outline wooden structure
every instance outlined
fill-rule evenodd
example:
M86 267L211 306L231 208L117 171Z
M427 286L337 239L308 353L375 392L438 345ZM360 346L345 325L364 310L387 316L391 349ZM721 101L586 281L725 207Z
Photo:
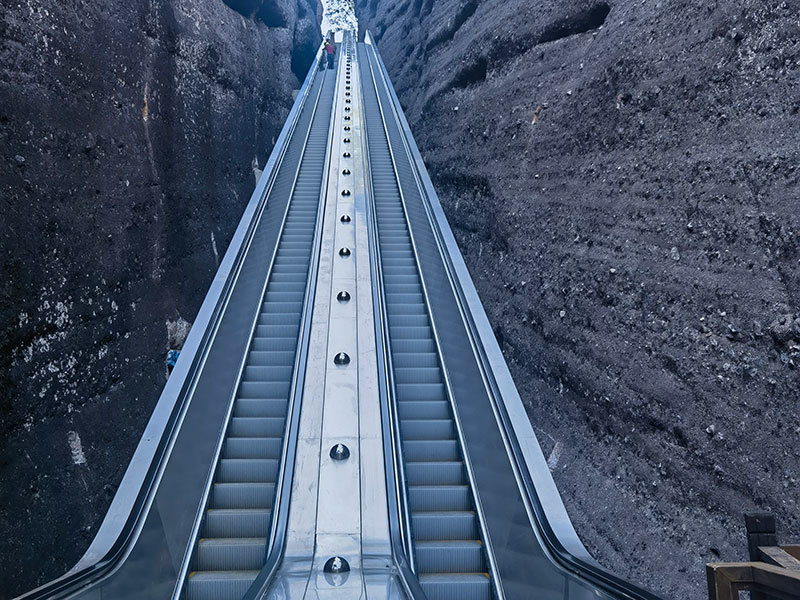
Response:
M706 569L709 600L739 600L739 591L750 591L752 600L800 600L800 546L794 545L778 546L777 541L774 516L769 514L747 514L746 519L750 562L732 563L708 563Z

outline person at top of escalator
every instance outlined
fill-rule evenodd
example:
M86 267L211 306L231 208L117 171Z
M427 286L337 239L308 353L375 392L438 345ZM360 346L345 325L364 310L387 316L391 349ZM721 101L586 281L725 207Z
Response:
M334 69L334 57L336 50L334 43L333 43L330 38L326 40L324 48L327 57L327 61L328 69Z

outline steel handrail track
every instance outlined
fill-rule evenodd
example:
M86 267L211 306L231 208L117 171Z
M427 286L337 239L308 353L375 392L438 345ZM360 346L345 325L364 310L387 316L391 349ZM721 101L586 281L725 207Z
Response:
M575 555L564 546L550 524L529 470L519 466L525 464L525 458L504 403L498 399L502 397L475 321L448 251L438 221L432 213L430 197L427 187L421 180L417 158L411 149L408 137L410 133L408 126L400 117L398 111L399 100L390 84L385 66L377 51L375 57L384 79L395 119L416 181L421 194L428 219L451 286L455 293L461 316L465 324L473 349L486 384L495 414L499 417L500 431L510 450L509 457L516 474L523 484L523 496L530 504L545 549L552 561L566 570L616 596L633 600L662 600L657 595L609 572L599 565Z
M320 46L307 76L301 88L302 95L300 101L290 110L291 124L280 133L278 152L274 160L268 159L273 165L267 174L268 180L261 192L256 209L243 235L241 244L232 263L232 270L222 288L178 393L176 401L168 417L137 495L115 541L100 559L84 567L71 570L59 577L19 596L17 600L57 599L73 595L97 583L114 572L128 555L137 540L178 434L200 376L237 282L264 212L280 168L308 97L323 47Z

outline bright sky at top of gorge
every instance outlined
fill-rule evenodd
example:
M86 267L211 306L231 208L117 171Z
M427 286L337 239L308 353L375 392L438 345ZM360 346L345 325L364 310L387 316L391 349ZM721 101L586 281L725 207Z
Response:
M358 26L357 19L355 15L354 0L323 0L324 11L323 18L321 25L321 30L324 36L328 31L351 30L357 30Z

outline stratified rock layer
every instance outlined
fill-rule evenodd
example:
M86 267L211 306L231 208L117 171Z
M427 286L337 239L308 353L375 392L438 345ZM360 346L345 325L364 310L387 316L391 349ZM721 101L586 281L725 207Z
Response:
M704 562L746 558L743 510L774 510L783 540L800 539L800 422L796 413L800 389L800 224L798 170L800 139L798 4L752 1L528 0L363 0L357 4L359 23L374 33L446 211L576 527L590 550L609 568L675 599L704 595Z
M99 525L166 379L166 349L180 343L201 303L255 183L254 166L263 166L292 103L292 93L309 67L319 40L315 3L309 1L259 2L257 11L245 18L220 0L153 0L145 1L23 0L5 5L0 20L0 356L0 598L8 598L64 572L81 556Z

